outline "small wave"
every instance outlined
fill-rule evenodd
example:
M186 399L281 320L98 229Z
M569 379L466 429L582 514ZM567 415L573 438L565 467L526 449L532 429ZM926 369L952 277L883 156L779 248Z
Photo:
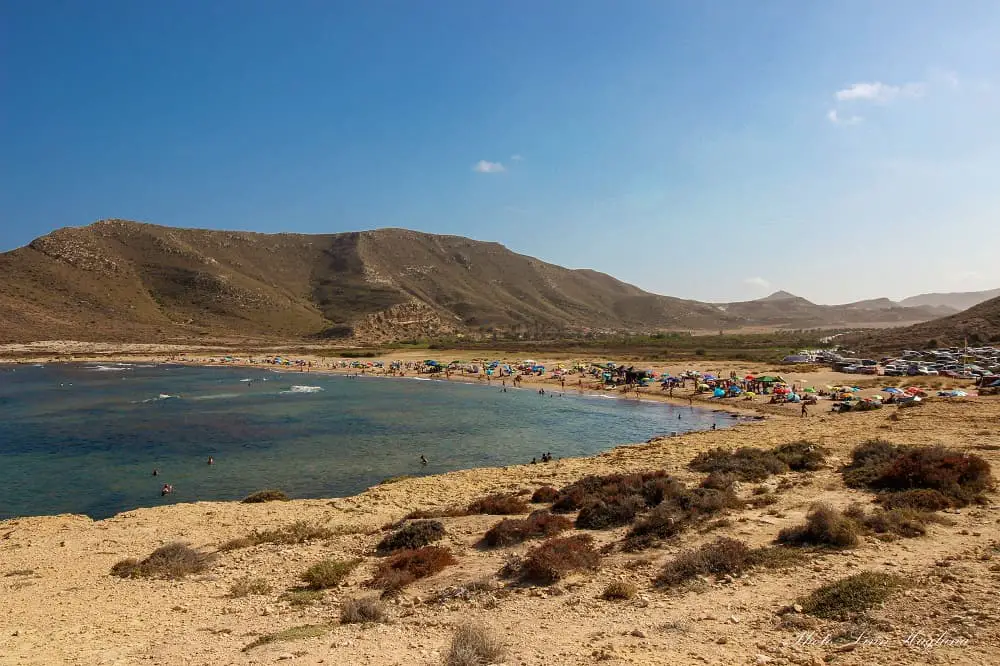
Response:
M410 379L418 381L433 381L433 380L429 378L419 377L410 377Z
M138 402L147 403L165 400L172 399L176 399L180 397L179 395L173 395L161 393L156 398L149 398ZM135 402L132 403L135 404Z
M249 382L254 381L250 378L244 378L239 380L241 382Z
M325 390L321 387L317 386L308 386L294 385L288 390L279 392L282 394L297 393L314 393L319 392Z
M85 368L92 371L107 372L116 372L127 371L132 369L131 367L119 366L112 366L98 365L96 366L88 366Z
M191 400L209 400L224 399L240 397L241 394L235 393L222 393L220 394L212 394L192 397Z

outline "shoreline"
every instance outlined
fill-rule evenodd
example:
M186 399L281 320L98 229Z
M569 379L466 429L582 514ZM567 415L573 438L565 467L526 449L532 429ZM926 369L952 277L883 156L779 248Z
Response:
M524 666L597 662L654 664L754 663L817 664L830 655L851 664L926 664L926 652L863 644L850 656L827 644L795 644L795 634L781 624L780 610L820 585L871 569L920 581L920 595L897 596L871 612L887 627L878 634L903 639L913 630L947 628L949 614L974 610L976 629L967 645L936 648L942 663L990 663L1000 643L996 628L996 556L985 558L1000 541L1000 506L994 492L987 504L947 514L948 523L931 525L926 536L885 542L866 537L855 551L810 553L810 563L777 572L761 571L705 582L694 590L664 591L653 583L658 570L680 552L725 536L758 547L770 545L780 530L800 523L813 502L827 502L842 509L854 501L871 502L871 493L845 487L838 471L856 445L875 437L897 444L944 444L982 456L1000 470L1000 437L989 427L1000 419L1000 400L935 401L917 409L854 413L808 418L774 418L621 446L593 456L560 459L550 464L476 468L376 485L349 497L248 504L237 501L185 503L127 511L98 522L72 513L0 521L0 592L7 605L0 653L22 664L101 663L111 655L120 664L200 662L251 666L273 662L305 666L334 663L438 664L457 627L472 621L493 627ZM687 466L692 457L717 447L770 447L803 439L830 450L828 463L812 473L789 473L740 487L740 496L755 496L755 487L765 487L777 500L766 507L739 509L711 533L689 532L677 543L636 554L614 550L602 556L599 570L576 574L550 587L507 586L499 573L511 557L522 557L537 541L498 550L481 548L483 533L505 516L444 517L446 535L439 543L455 555L459 563L413 584L386 604L393 622L382 625L337 623L340 603L373 594L365 584L381 561L374 548L391 524L410 512L460 506L488 494L525 492L544 485L560 487L589 475L663 470L686 484L697 485L704 477ZM332 529L333 537L311 543L264 545L219 554L212 571L175 581L121 580L108 573L124 557L142 558L161 546L178 540L211 554L223 543L257 530L276 530L299 521ZM301 572L326 558L362 560L358 570L311 605L296 605L284 599L289 590L301 589ZM302 626L323 626L324 632L246 650L257 639ZM235 598L230 587L248 575L267 579L272 591ZM602 600L602 589L615 581L637 583L638 595L628 602ZM628 528L580 531L595 540L595 548L616 544ZM473 582L492 580L492 590L466 595ZM953 561L951 581L941 579L941 561ZM835 633L840 625L828 622L817 627L818 634Z

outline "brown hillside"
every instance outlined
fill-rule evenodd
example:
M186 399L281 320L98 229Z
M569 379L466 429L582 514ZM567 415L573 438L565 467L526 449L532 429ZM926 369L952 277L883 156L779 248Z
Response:
M652 294L596 271L567 269L513 252L496 243L394 229L324 235L267 234L170 228L121 220L105 220L88 226L60 229L14 251L0 254L0 306L6 314L0 322L0 343L50 339L145 341L202 338L349 338L372 342L494 330L538 336L574 330L711 330L758 326L807 328L923 321L930 317L923 308L864 309L817 305L796 297L716 305Z
M886 349L896 350L905 348L920 349L930 346L950 346L954 345L993 343L1000 342L1000 296L956 314L904 328L889 329L857 335L852 343L862 348L879 350Z

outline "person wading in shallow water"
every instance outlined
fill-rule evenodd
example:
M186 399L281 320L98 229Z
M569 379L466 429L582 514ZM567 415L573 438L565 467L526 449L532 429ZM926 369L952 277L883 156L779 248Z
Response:
M426 457L422 454L421 453L420 458L421 465L426 466L428 463Z

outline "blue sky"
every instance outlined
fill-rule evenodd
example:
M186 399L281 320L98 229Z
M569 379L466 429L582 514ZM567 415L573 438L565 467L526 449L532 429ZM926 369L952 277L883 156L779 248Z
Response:
M1 0L0 10L0 250L12 249L56 228L114 216L176 226L317 233L395 226L490 240L558 264L602 270L657 293L707 300L746 300L782 288L821 302L1000 287L1000 3L991 0L775 1L535 1L335 2L228 0L172 2Z

